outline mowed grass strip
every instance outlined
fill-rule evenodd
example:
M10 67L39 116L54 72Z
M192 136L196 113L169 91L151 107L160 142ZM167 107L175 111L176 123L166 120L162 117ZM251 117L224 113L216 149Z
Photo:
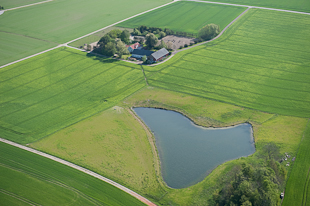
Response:
M304 136L302 140L296 157L296 161L294 162L292 171L286 185L285 193L285 197L282 205L284 206L295 205L299 205L306 206L310 204L309 183L310 175L309 170L310 172L310 161L309 163L310 155L309 149L310 141L310 126L308 122L308 126L304 132Z
M310 24L310 16L252 9L240 19L219 39L209 44L191 49L178 54L171 61L153 68L146 68L149 84L164 88L196 95L268 112L294 116L310 117L310 61L308 57L310 53L310 40L307 34L310 30L305 24ZM295 39L292 33L292 28L299 31Z
M67 48L60 48L55 50L5 68L0 71L2 83L1 82L0 103L0 129L3 133L3 137L19 142L31 142L37 139L86 117L108 108L125 97L136 91L145 85L141 68L136 65L125 63L111 59L99 58L92 56L88 57L82 52Z
M1 173L0 180L0 189L1 205L24 204L26 203L34 205L68 205L72 204L77 205L145 205L135 198L111 185L79 171L54 161L4 143L0 142L0 169Z
M297 0L293 1L289 0L245 0L216 0L213 2L218 2L236 4L240 4L244 5L257 6L271 8L283 9L290 10L306 12L310 12L310 2L307 0Z
M189 2L181 1L153 11L118 24L118 26L132 28L144 25L151 27L168 28L175 31L180 31L185 32L192 33L196 34L199 30L199 29L208 24L213 23L218 24L221 30L246 9L242 7L225 6L221 5L214 5L196 2Z

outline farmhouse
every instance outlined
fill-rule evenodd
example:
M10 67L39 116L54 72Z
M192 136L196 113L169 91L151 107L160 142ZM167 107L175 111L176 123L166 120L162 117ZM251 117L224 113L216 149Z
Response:
M126 47L127 47L129 52L131 53L134 51L132 50L138 49L142 49L142 45L140 43L136 43L131 45L126 45Z
M148 59L152 62L156 62L161 60L165 57L168 56L169 53L167 49L163 48L155 52L148 56Z
M134 49L132 53L132 57L139 59L140 59L144 56L148 56L147 57L151 55L151 54L155 52L147 50L141 49Z

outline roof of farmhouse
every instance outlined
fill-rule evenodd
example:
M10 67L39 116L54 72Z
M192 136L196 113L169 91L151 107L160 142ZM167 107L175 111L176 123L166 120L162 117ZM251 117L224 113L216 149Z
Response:
M152 54L151 55L154 59L158 59L168 54L169 54L168 50L164 48L161 49L156 52L155 52Z
M152 54L153 53L155 52L147 50L141 49L142 50L137 49L134 49L132 53L133 54L140 55L144 55L148 56Z

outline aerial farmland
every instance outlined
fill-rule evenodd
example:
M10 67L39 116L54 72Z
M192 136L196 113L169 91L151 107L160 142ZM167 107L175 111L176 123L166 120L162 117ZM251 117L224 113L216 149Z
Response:
M0 168L0 205L213 205L300 205L305 206L310 204L310 154L308 150L310 142L310 38L310 4L306 0L290 1L266 1L218 0L214 2L200 1L136 0L132 1L80 0L2 0L0 4ZM169 122L158 130L136 112L134 108L155 108L188 120L192 126L212 133L218 130L225 131L243 125L249 125L249 144L255 149L251 153L230 158L230 148L221 149L225 140L216 135L206 144L196 137L199 132L195 131L184 138L196 145L193 151L186 150L191 145L182 145L181 136L191 129L185 126L174 131ZM139 44L142 49L154 53L163 48L168 50L166 57L157 62L133 59L127 49L133 43ZM168 177L172 175L179 182L187 181L176 166L179 161L192 166L187 173L193 179L180 186L171 185ZM200 167L199 158L207 164L215 160L216 164L197 175L193 167ZM165 142L158 137L167 129L169 141L176 141L166 151ZM242 146L228 132L225 138L232 138L231 149L240 150ZM217 148L213 156L202 156L198 149L209 150ZM181 46L173 48L167 44L175 38ZM104 50L113 46L113 55L107 55ZM130 34L129 42L123 43L123 34ZM205 38L206 32L217 32L210 38ZM155 124L158 118L153 112L150 118ZM152 46L147 42L153 37L157 43ZM87 49L90 43L96 46L94 50ZM172 153L179 148L183 148L180 153ZM228 158L221 159L224 153ZM163 37L170 39L164 42ZM183 39L190 43L182 43ZM169 166L166 159L170 158Z

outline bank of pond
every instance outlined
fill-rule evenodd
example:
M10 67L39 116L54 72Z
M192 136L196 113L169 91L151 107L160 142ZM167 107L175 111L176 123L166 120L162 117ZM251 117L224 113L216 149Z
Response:
M135 113L140 117L153 133L155 137L160 160L163 179L169 187L176 188L184 188L195 184L201 181L215 168L219 165L227 161L250 155L254 153L255 149L252 126L248 123L240 124L235 126L223 128L207 128L195 125L192 121L185 116L177 112L167 110L152 108L140 108L134 108Z

